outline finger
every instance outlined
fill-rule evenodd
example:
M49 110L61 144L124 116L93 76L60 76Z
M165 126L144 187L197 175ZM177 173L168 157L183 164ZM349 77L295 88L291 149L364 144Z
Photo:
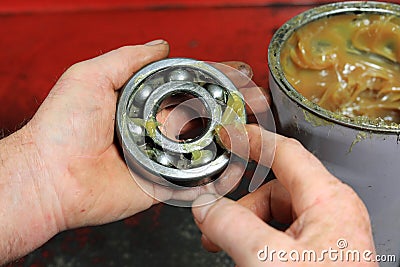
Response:
M221 248L229 254L239 266L255 266L260 263L257 258L257 252L262 249L267 245L273 247L290 247L293 241L290 237L279 231L274 229L266 224L248 209L231 200L224 198L215 201L216 197L212 195L203 195L194 202L192 210L195 220L201 231L212 243Z
M266 222L273 220L281 223L288 224L292 222L292 212L290 196L286 189L276 180L272 180L255 191L243 197L237 201L237 203L250 210L261 219ZM213 243L204 235L202 235L202 244L205 249L211 252L217 252L221 249Z
M164 135L173 140L185 139L185 135L192 136L199 136L204 130L206 123L203 118L194 110L190 107L185 105L179 105L173 108L164 109L157 114L157 121L161 123L160 127L159 125L160 130Z
M202 233L201 240L202 245L207 251L215 253L221 251L221 248L216 245L212 242L203 234Z
M107 88L119 89L132 75L134 73L149 63L162 59L168 56L169 50L169 46L167 42L162 40L157 40L144 45L128 46L122 47L104 54L95 58L77 63L70 67L63 75L61 80L66 79L73 80L80 83L91 80L97 82L96 85Z
M329 192L331 187L335 187L339 184L342 184L337 178L330 174L320 161L311 153L304 148L299 141L281 136L277 135L276 142L275 157L272 166L273 171L278 179L289 192L291 196L295 214L302 214L304 210L305 210L327 197L321 189L322 188L326 188Z
M218 63L212 62L214 63L209 63L226 75L233 83L237 88L240 88L245 86L249 84L253 75L253 71L249 65L243 62L234 61L230 61L228 62Z
M183 118L190 117L194 119L193 115L197 115L199 117L207 117L205 110L201 113L195 111L202 110L202 105L200 101L196 101L196 98L168 98L162 102L160 107L161 111L157 115L157 120L161 123L166 125L166 119L169 118L169 124L177 126L170 129L170 132L176 133L172 130L181 129L183 133L201 126L193 121L190 123L185 119L181 119L180 115ZM270 109L270 98L263 88L257 87L253 87L249 88L242 88L238 90L243 94L245 102L246 112L249 121L253 121L250 118L254 118L254 121L259 123L266 119L266 114ZM181 125L183 121L185 121L185 126ZM173 114L176 115L169 116Z
M254 125L245 125L241 127L237 127L236 125L225 125L218 133L220 140L225 147L234 153L246 160L253 160L267 167L271 167L275 151L276 136L272 133L264 131L258 126Z
M264 221L268 222L272 220L285 224L291 223L293 219L292 217L291 200L290 196L288 192L281 184L278 180L272 180L264 185L253 192L248 194L239 200L238 201L239 204L249 209L260 218Z
M186 101L196 98L194 96L187 94L174 94L176 95L172 95L162 101L162 104L161 102L159 107L160 111L162 109L171 107L176 106L185 102Z
M261 219L266 222L273 220L275 220L280 223L287 224L291 223L293 221L292 216L291 203L290 196L286 189L276 180L272 180L255 191L238 200L237 203L249 209L250 210ZM217 252L221 249L209 240L205 235L202 235L202 244L205 249L211 252Z
M245 101L246 106L246 114L249 115L264 113L270 110L271 98L269 94L263 88L259 87L252 87L248 88L240 88L239 90L243 96Z
M330 174L318 159L301 145L298 141L275 134L262 129L256 125L246 125L247 145L250 148L249 157L254 160L266 166L271 166L277 178L289 192L291 196L294 210L298 214L317 202L324 197L321 193L321 188L328 188L332 186L336 186L340 182L337 178ZM240 156L242 155L247 156L243 148L246 146L245 141L244 134L231 128L226 127L219 132L220 139L224 145Z
M222 196L234 190L238 187L241 180L245 172L246 168L245 164L242 162L237 161L237 162L233 161L229 163L229 164L225 171L224 171L214 183L215 188L217 193Z
M239 61L223 61L225 62L221 62L221 63L230 67L240 72L250 79L252 79L253 75L253 71L251 67L247 64L243 62ZM228 75L231 73L227 72Z

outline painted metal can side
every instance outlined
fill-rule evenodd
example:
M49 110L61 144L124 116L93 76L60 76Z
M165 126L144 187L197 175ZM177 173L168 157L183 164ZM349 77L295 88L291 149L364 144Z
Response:
M330 15L341 14L351 12L368 12L390 14L400 16L400 6L386 3L370 2L344 2L321 6L298 15L283 25L275 34L271 41L268 52L268 61L270 72L269 83L272 95L277 132L297 139L311 152L321 160L330 172L353 188L365 203L370 215L377 254L384 255L396 255L398 260L400 253L400 196L399 192L400 184L400 160L398 156L400 151L399 136L400 130L398 125L390 125L386 127L379 125L359 124L326 111L307 100L296 91L285 78L280 63L280 50L287 39L295 29L313 20ZM381 263L381 266L398 266L396 262Z

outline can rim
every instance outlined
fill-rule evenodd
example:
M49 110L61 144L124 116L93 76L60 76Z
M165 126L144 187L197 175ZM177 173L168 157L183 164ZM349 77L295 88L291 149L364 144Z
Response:
M299 28L311 22L324 17L343 14L368 12L376 14L391 14L400 17L400 5L389 3L370 1L363 2L357 1L352 1L348 2L340 2L323 5L307 10L292 18L282 25L274 34L268 47L268 66L272 77L279 87L290 99L298 104L304 109L321 118L331 122L355 129L379 133L392 134L400 135L400 124L396 123L388 123L378 119L374 120L370 120L363 117L357 117L351 118L341 114L327 110L319 106L315 103L309 100L299 93L289 82L286 78L283 72L280 59L280 52L287 39Z

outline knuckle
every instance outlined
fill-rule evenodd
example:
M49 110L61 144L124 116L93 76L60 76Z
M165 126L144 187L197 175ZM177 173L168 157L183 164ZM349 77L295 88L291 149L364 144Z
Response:
M75 76L80 74L85 68L86 63L84 62L79 62L70 66L65 73L71 76Z
M352 202L359 203L363 203L359 196L358 195L354 190L353 188L346 184L342 183L341 184L341 189L342 194L344 194L348 196Z
M241 209L238 209L236 204L234 203L229 203L231 204L219 205L214 208L210 215L212 215L206 217L205 223L213 225L215 225L220 232L230 232L231 229L237 220L243 212Z
M298 148L304 149L303 145L296 139L292 138L284 138L282 144L282 145L286 146L290 146Z
M337 185L335 188L338 193L341 197L340 196L341 201L345 202L347 206L356 210L355 212L363 214L368 214L366 207L364 203L359 196L351 186L340 181L338 181Z
M79 62L72 65L64 72L60 79L61 81L80 80L85 80L85 76L87 79L87 64L89 64L85 61L81 61L83 62Z
M369 214L367 208L362 200L354 190L354 189L349 186L349 185L342 183L341 189L340 189L343 196L342 200L345 200L345 202L349 212L353 215L358 215L354 217L356 217L365 225L369 228Z

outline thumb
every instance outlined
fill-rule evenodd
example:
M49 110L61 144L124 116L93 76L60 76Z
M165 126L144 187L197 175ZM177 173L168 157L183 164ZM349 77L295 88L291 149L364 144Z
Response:
M201 196L193 202L192 210L196 223L204 235L212 242L228 253L234 260L237 265L242 266L255 266L261 263L258 258L258 251L263 249L266 245L278 249L282 249L291 245L293 241L289 236L269 226L248 209L233 201L226 198L221 198L217 200L217 196L208 194Z
M96 85L101 85L107 88L111 88L115 90L119 89L130 77L134 73L149 63L162 59L168 56L169 50L169 46L167 42L163 40L156 40L143 45L138 45L126 46L116 49L97 57L77 63L72 66L64 73L62 78L66 79L71 78L76 81L96 81Z

